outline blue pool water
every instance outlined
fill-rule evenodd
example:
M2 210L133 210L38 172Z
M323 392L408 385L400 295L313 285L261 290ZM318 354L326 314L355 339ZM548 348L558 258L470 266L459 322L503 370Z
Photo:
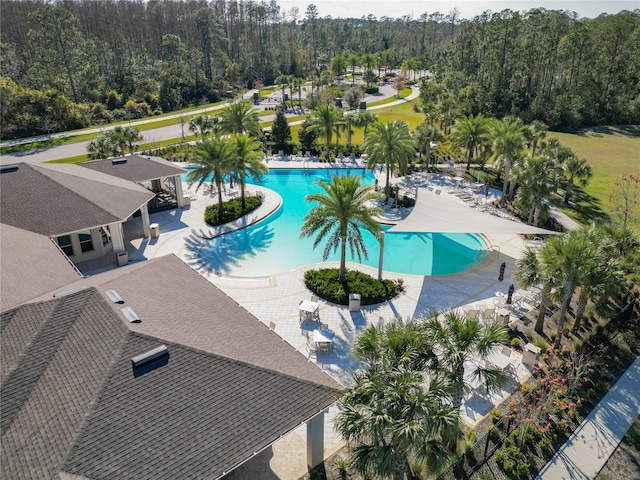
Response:
M320 190L315 181L319 179L328 181L332 174L363 176L363 184L373 184L374 175L361 169L274 169L258 183L262 186L275 191L282 197L283 204L276 212L256 225L208 241L201 247L200 255L217 273L238 276L263 276L290 270L299 267L322 262L324 243L313 249L314 237L300 239L300 230L304 217L312 206L303 200L306 195ZM384 270L388 272L422 275L439 275L455 273L469 269L482 262L489 254L486 243L480 236L471 234L426 234L389 233L385 235ZM363 232L369 257L361 263L377 269L379 256L379 243L367 232ZM328 261L339 261L339 251L329 256ZM351 258L347 248L347 262L358 262Z

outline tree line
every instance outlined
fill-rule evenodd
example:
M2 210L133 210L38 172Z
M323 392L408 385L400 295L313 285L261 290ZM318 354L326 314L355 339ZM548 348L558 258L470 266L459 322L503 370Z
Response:
M500 117L510 113L526 120L541 119L553 128L569 130L584 125L607 123L638 123L640 117L639 72L640 15L637 11L583 20L570 13L537 9L524 13L508 10L498 13L487 12L471 20L460 20L458 11L392 18L371 16L347 19L320 18L316 7L310 3L303 14L297 7L285 12L276 2L196 1L78 1L10 0L2 3L0 72L2 76L2 137L12 138L150 115L222 99L227 91L273 84L282 76L317 82L327 73L336 77L359 68L369 84L380 76L385 66L430 70L471 112Z

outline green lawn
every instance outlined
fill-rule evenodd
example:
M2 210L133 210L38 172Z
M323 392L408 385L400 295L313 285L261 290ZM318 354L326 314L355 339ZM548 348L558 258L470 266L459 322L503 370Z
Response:
M640 126L626 126L624 127L599 127L590 129L580 134L570 134L554 132L549 132L547 138L556 138L565 146L572 148L578 155L587 159L593 170L593 176L586 187L576 188L576 199L579 204L579 208L564 208L565 212L577 221L583 224L593 220L603 219L610 208L610 202L609 197L616 181L624 173L640 175ZM635 224L636 229L640 231L640 224Z

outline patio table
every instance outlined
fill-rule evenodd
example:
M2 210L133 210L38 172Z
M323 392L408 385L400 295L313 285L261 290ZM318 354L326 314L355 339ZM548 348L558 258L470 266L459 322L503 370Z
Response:
M303 317L311 319L314 318L318 318L318 311L320 304L319 302L315 302L308 300L304 300L300 302L299 307L298 306L301 321Z
M330 350L333 344L334 332L331 330L321 329L317 329L313 331L313 340L317 345L319 350Z
M510 356L504 355L499 349L493 349L489 354L486 359L491 364L503 371L507 369L511 365L512 359Z

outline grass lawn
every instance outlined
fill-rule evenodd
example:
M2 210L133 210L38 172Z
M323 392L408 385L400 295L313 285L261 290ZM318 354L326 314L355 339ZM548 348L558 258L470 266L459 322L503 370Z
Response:
M591 221L605 218L611 206L609 196L621 174L632 174L640 175L640 126L625 126L621 127L598 127L587 130L579 134L571 134L552 132L548 133L547 138L556 138L565 146L572 148L578 155L587 159L593 170L593 176L586 187L576 186L574 199L579 204L578 208L563 208L565 212L581 224L587 223ZM640 225L637 221L635 225L636 230L640 232Z

